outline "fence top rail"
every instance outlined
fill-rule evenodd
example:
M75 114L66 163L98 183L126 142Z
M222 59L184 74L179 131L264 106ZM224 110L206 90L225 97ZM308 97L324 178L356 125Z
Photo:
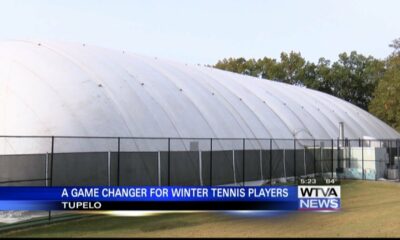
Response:
M306 138L302 139L298 138L229 138L207 137L209 138L203 137L136 137L120 136L122 137L114 136L65 136L35 135L0 135L0 138L46 138L50 139L54 137L56 139L120 139L143 140L169 140L167 139L174 140L211 140L209 139L218 140L236 140L240 141L244 140L255 141L305 141L339 141L337 140L344 141L368 141L372 142L377 141L400 141L400 138L373 139L353 138L352 139L348 138L340 140L339 138L328 138L324 139L312 138Z

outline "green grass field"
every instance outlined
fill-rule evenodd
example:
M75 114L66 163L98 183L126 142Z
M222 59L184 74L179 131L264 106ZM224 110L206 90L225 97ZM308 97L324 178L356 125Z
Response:
M100 215L100 216L58 223L0 234L0 237L400 237L400 184L391 182L355 181L347 181L342 183L342 208L340 212L328 213L300 213L296 212L280 216L251 218L243 216L235 216L217 213L179 213L142 217L117 217Z

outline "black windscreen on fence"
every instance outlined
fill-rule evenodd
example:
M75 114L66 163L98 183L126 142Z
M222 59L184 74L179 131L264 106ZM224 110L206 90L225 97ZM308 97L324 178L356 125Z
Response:
M135 138L85 138L75 137L11 138L1 137L4 144L0 154L0 186L92 186L96 185L127 186L157 186L176 185L189 186L270 184L294 181L299 178L312 177L358 179L367 179L374 180L387 177L388 169L399 168L400 145L398 140L327 140L309 139L303 140L295 139L207 139L151 138L147 139Z

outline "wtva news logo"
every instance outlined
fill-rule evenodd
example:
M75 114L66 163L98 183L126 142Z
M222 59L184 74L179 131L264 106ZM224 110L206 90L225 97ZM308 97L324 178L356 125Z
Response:
M341 196L340 186L298 186L299 210L311 210L313 211L318 210L322 211L326 210L331 211L336 211L340 209L340 194Z

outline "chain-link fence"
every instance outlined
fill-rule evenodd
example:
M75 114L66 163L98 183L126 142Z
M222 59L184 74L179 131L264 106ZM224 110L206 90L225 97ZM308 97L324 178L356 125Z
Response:
M399 162L400 139L387 139L383 140L369 139L279 139L177 138L149 138L53 137L4 137L0 138L0 186L117 186L121 185L142 186L190 185L195 186L222 185L271 184L278 182L292 182L299 178L310 177L377 180L383 178L394 180L398 178Z
M373 139L247 139L215 138L150 138L102 137L0 136L0 186L141 186L177 186L256 185L289 184L294 183L300 178L328 178L378 180L382 179L399 180L400 140L396 139L377 140Z

